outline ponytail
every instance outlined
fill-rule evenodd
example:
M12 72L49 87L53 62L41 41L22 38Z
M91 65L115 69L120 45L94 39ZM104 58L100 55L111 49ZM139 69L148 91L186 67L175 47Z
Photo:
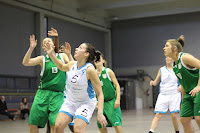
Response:
M184 46L184 35L181 35L177 40L181 45L183 48Z

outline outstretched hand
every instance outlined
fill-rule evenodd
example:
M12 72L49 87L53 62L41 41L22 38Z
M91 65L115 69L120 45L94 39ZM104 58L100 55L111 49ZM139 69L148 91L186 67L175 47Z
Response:
M35 35L30 35L30 40L29 38L30 42L30 46L31 48L35 48L37 44L37 40L35 40Z
M52 28L51 27L51 31L48 31L48 35L51 36L57 37L58 35L58 33L56 29Z
M69 43L67 42L65 42L65 46L64 51L65 54L70 55L71 53L71 47Z

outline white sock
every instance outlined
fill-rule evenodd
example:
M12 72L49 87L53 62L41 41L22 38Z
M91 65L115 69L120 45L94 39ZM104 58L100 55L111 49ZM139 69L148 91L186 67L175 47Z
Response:
M155 132L153 131L155 130L151 129L148 131Z

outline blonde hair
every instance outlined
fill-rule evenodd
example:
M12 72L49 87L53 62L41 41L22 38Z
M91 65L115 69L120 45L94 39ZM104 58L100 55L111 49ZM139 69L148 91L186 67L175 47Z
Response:
M169 42L172 46L172 50L174 53L174 47L176 46L177 47L177 51L178 53L183 52L184 42L184 35L182 35L177 39L170 39L166 41Z

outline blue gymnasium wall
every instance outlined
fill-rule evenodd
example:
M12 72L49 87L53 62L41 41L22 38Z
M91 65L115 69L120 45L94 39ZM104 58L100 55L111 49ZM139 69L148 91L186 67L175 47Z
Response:
M35 24L34 26L35 21L35 17L33 12L31 12L24 10L0 4L0 19L1 17L0 26L1 31L0 34L1 38L0 59L1 64L0 67L0 75L9 75L32 76L36 76L35 71L33 67L25 67L22 65L22 61L24 56L30 45L29 44L29 38L30 34L34 34ZM35 56L35 50L32 55Z
M79 46L81 43L86 42L92 44L95 48L96 49L102 51L104 54L105 52L105 32L103 32L92 29L76 24L62 20L57 19L50 17L48 17L48 29L52 28L50 27L56 28L59 34L59 36L60 44L64 44L64 42L69 42L72 48L72 55L74 55L75 48Z
M36 34L36 18L35 13L30 11L24 10L20 8L16 8L11 6L0 4L0 19L1 17L0 26L1 31L0 34L1 38L0 59L1 64L0 67L0 95L5 95L6 99L8 103L8 108L18 108L20 102L22 97L26 97L30 103L30 107L33 100L34 94L37 89L37 77L39 77L37 71L37 67L23 66L22 63L23 58L28 49L30 45L29 40L29 36L32 34ZM72 46L72 53L74 53L74 49L83 42L88 42L94 45L96 48L104 53L105 49L105 33L103 32L75 24L65 21L49 17L48 18L49 22L48 23L48 31L52 27L56 28L59 33L60 43L64 43L66 41L70 42ZM33 57L37 56L35 49L32 54L32 58ZM42 45L38 43L37 45ZM17 94L20 93L20 95Z
M121 21L117 21L112 24L112 39L113 67L117 75L131 75L136 74L136 69L141 68L151 74L151 72L154 78L160 66L165 65L163 49L167 39L177 38L181 35L185 35L185 43L184 52L190 53L196 57L200 59L200 39L199 41L200 33L200 12L197 13L193 13L174 15L156 17L136 19L130 20Z
M28 76L32 77L37 76L36 67L26 67L22 65L23 58L29 47L29 37L31 34L35 34L35 13L9 6L0 4L0 17L3 18L0 22L0 26L1 30L0 34L1 38L0 58L0 62L2 62L0 66L0 75L7 75ZM48 17L48 31L52 26L58 30L59 34L60 43L64 43L65 41L69 42L72 46L72 54L74 53L74 49L78 46L83 42L87 42L93 44L96 48L104 53L105 49L105 33L100 31L99 31L86 27L59 19ZM34 49L32 56L33 57L37 56ZM40 45L42 44L37 44Z

